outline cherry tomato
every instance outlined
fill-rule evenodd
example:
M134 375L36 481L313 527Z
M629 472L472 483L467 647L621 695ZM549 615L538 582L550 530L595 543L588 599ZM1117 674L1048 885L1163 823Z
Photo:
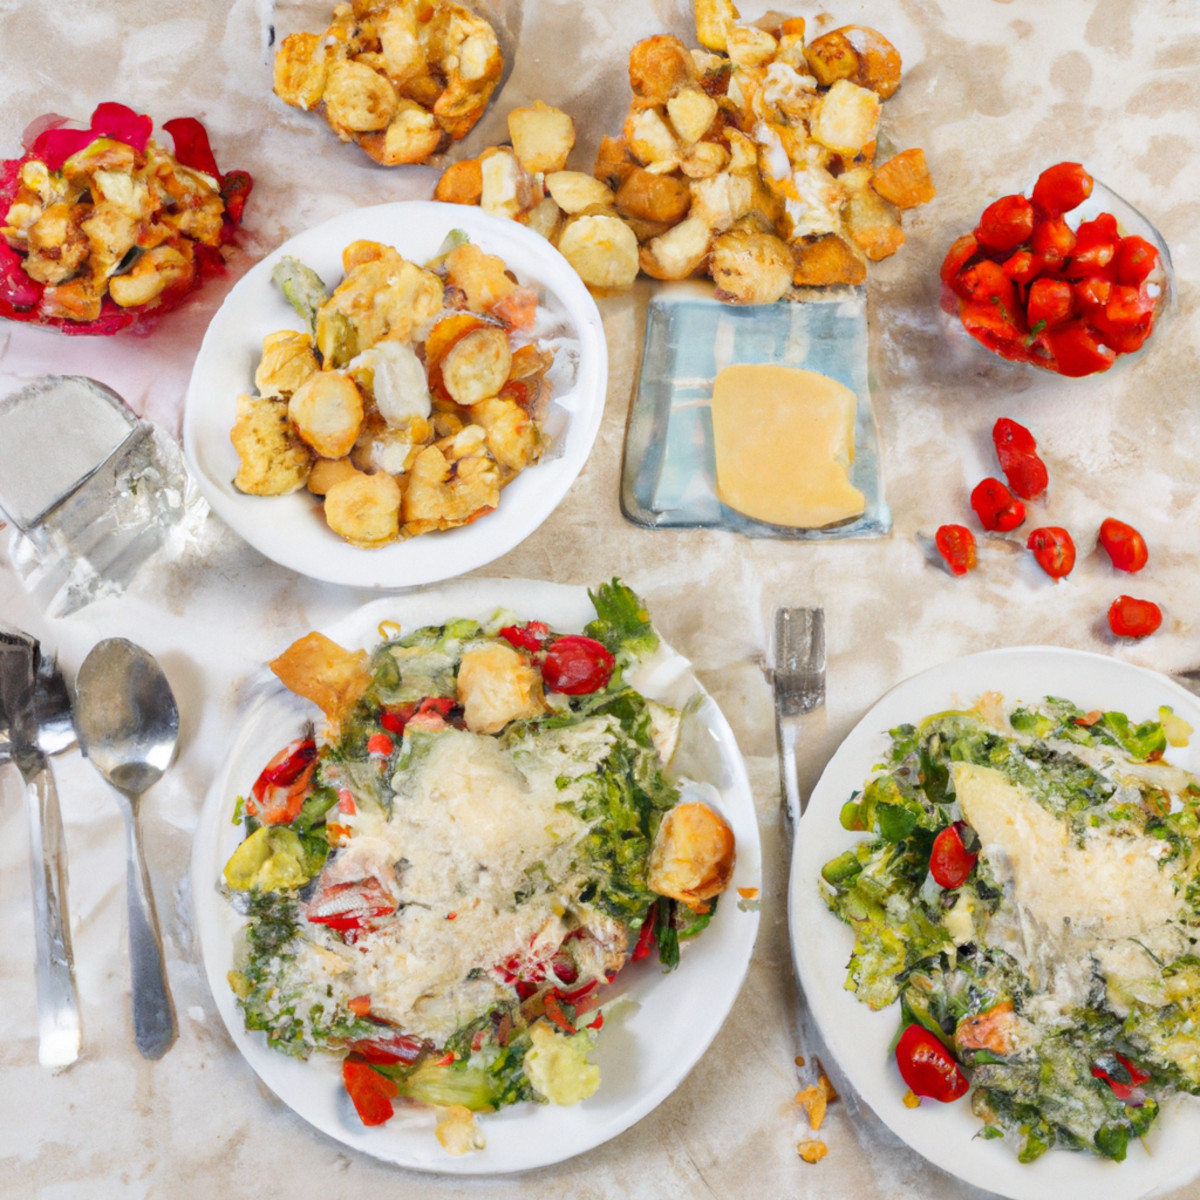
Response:
M1043 277L1034 280L1029 289L1027 304L1027 318L1031 330L1038 333L1044 328L1060 324L1069 319L1074 314L1074 299L1071 285L1064 280Z
M960 292L969 300L988 303L1002 308L1011 320L1017 307L1016 291L1013 282L1004 272L1000 265L987 258L963 270L959 276Z
M1025 332L1015 324L1010 315L997 304L985 300L969 302L961 306L960 318L966 331L994 352L1009 360L1024 361L1031 357L1025 343Z
M1099 533L1099 542L1109 556L1115 569L1132 573L1141 570L1148 562L1148 550L1144 539L1140 533L1130 525L1115 518L1109 517L1102 522Z
M930 857L929 869L936 883L942 888L957 889L965 883L975 865L978 855L968 850L963 837L963 832L967 827L964 822L958 821L942 829L935 838Z
M1041 527L1031 532L1027 541L1027 548L1033 551L1036 560L1043 570L1054 579L1062 578L1069 574L1075 564L1076 552L1073 542L1068 531L1060 527Z
M1105 309L1113 293L1113 285L1111 280L1101 275L1089 275L1078 279L1072 290L1074 298L1080 310L1089 314L1098 309Z
M1046 215L1058 216L1075 208L1090 196L1093 188L1092 176L1078 163L1064 162L1045 169L1036 182L1031 195L1033 206Z
M1008 488L999 480L989 477L980 482L971 493L970 503L984 528L990 531L1007 532L1018 527L1025 520L1025 509L1023 503L1014 497Z
M1127 285L1113 284L1105 308L1105 316L1111 325L1137 325L1153 313L1153 300L1140 288Z
M1022 195L1008 195L1000 198L988 206L982 214L974 235L979 244L993 251L1004 252L1013 250L1029 239L1033 233L1034 213L1030 201Z
M1031 250L1045 265L1048 270L1056 270L1069 259L1075 248L1076 238L1074 233L1062 218L1036 222L1031 240Z
M1003 272L1015 282L1027 284L1035 280L1045 265L1030 250L1018 250L1001 264Z
M978 245L973 235L963 235L954 242L945 256L940 272L942 282L951 286L959 273L978 252Z
M1154 269L1157 264L1159 255L1157 248L1144 239L1135 235L1121 238L1113 263L1114 273L1118 282L1125 285L1136 286L1140 285Z
M541 666L544 681L550 689L569 695L589 694L598 691L608 683L615 665L613 656L602 643L581 635L567 635L551 641Z
M1139 639L1154 633L1162 624L1162 610L1153 602L1122 595L1114 600L1108 611L1108 622L1111 630L1115 636Z
M923 1026L913 1023L904 1030L897 1043L895 1052L898 1069L905 1083L916 1095L929 1097L941 1102L952 1102L965 1094L969 1086L968 1081L951 1054L937 1037Z
M1044 492L1048 484L1048 472L1042 460L1036 451L1036 441L1028 429L1017 422L1007 418L999 418L993 428L993 441L1001 468L1013 492L1025 500L1033 500Z
M1106 370L1115 362L1115 352L1098 338L1096 332L1081 320L1075 320L1046 332L1046 343L1059 373L1069 377L1080 377Z
M1095 219L1081 223L1075 231L1076 242L1071 261L1065 272L1069 277L1081 277L1103 271L1107 268L1115 255L1120 238L1115 219L1111 214L1102 213Z
M976 547L974 537L970 530L961 525L941 525L935 533L935 545L951 574L957 576L963 575L976 565Z

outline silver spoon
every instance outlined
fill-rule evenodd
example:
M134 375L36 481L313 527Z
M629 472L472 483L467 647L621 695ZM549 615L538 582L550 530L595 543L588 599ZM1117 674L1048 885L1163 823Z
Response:
M175 1016L168 988L160 936L137 821L137 808L142 794L159 780L174 756L179 726L178 709L169 684L154 656L127 640L115 637L98 643L83 662L77 675L75 718L81 749L121 798L127 837L127 900L130 944L132 1005L136 1045L145 1058L158 1059L169 1049L176 1036Z

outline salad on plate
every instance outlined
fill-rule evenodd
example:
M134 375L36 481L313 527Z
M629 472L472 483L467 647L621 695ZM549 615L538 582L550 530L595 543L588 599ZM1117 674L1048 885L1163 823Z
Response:
M588 1055L604 1024L610 984L629 963L653 956L668 970L680 962L681 946L704 929L733 873L733 831L703 786L674 779L669 771L684 714L638 692L629 677L657 654L659 641L637 596L616 580L590 594L597 615L581 634L563 634L500 609L490 620L456 619L404 633L391 626L373 651L351 651L314 632L270 664L285 686L320 706L325 720L279 750L236 806L245 835L224 867L222 887L247 920L229 980L247 1027L285 1055L340 1057L343 1082L363 1125L383 1125L399 1103L430 1106L438 1112L437 1138L450 1153L462 1154L485 1144L475 1114L529 1101L571 1106L595 1093L602 1081Z
M824 865L820 887L831 910L855 931L845 987L876 1011L899 1004L900 1028L892 1048L912 1106L923 1096L950 1103L968 1094L983 1138L1009 1142L1022 1163L1057 1146L1122 1161L1132 1141L1146 1134L1170 1097L1200 1093L1200 960L1196 945L1200 921L1200 779L1165 758L1169 747L1185 746L1192 729L1167 706L1140 724L1115 711L1085 711L1063 698L1013 704L990 692L968 709L944 711L892 729L886 759L843 806L841 825L869 835Z

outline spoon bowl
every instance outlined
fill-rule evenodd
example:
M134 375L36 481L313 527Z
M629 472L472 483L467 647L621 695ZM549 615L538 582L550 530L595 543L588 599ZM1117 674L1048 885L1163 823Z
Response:
M76 682L75 721L81 749L121 799L127 834L127 884L134 1030L138 1050L147 1058L160 1058L175 1040L176 1028L152 894L141 845L137 811L142 794L159 781L174 757L179 727L178 707L164 672L151 654L125 639L112 637L97 644L81 665Z

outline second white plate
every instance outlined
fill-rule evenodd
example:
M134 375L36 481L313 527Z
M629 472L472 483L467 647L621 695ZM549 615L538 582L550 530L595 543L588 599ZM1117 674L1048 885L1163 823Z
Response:
M929 1100L913 1110L901 1103L905 1088L893 1064L889 1047L899 1025L896 1007L874 1013L844 988L853 932L828 910L817 885L822 865L859 839L840 825L841 806L862 786L888 748L888 730L946 709L969 706L987 691L1001 692L1008 700L1035 702L1049 695L1067 698L1085 709L1115 709L1138 721L1156 717L1159 705L1168 705L1200 731L1200 700L1164 676L1103 656L1061 648L1033 647L991 651L942 664L899 684L866 713L827 765L798 828L789 888L789 918L794 961L812 1011L829 1048L855 1088L894 1133L931 1162L967 1182L1015 1200L1089 1200L1103 1194L1133 1200L1183 1184L1200 1170L1195 1148L1200 1131L1200 1102L1186 1096L1167 1104L1143 1146L1132 1144L1124 1164L1082 1153L1053 1150L1028 1166L1018 1162L1014 1148L1003 1140L978 1139L980 1125L965 1100L946 1106ZM1200 773L1200 732L1189 747L1168 756L1180 765Z

